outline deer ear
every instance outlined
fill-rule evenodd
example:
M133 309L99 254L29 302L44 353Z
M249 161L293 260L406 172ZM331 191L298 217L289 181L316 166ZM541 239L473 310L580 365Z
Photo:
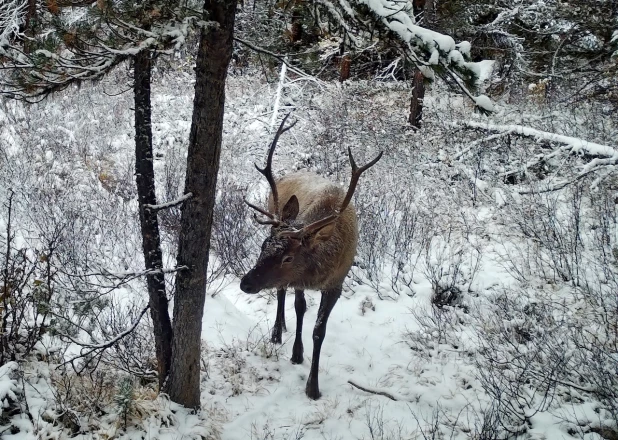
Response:
M316 245L331 238L332 234L334 233L335 227L335 222L331 222L320 229L312 235L310 241L312 246Z
M299 212L299 203L297 197L294 195L292 195L284 207L282 213L282 221L287 223L295 220Z

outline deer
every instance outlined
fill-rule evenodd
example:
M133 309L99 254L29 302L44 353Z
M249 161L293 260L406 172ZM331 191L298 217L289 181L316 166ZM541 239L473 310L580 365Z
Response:
M302 339L303 318L306 311L305 289L321 291L321 299L313 334L313 354L305 392L308 398L315 400L320 398L318 375L321 349L325 337L327 321L342 292L343 283L354 261L358 239L358 228L356 211L351 201L361 174L381 160L383 152L367 164L359 168L355 162L349 147L348 154L352 172L348 189L345 193L340 186L316 174L305 171L289 173L277 181L273 178L272 164L273 154L280 135L294 126L296 122L284 127L289 114L284 117L269 148L265 168L255 167L268 181L270 188L267 209L263 209L245 200L248 206L257 212L253 216L259 224L271 226L270 233L261 246L261 252L254 267L241 278L240 287L244 293L255 294L265 289L277 288L277 311L270 341L280 344L282 340L282 332L286 330L284 310L287 288L293 288L295 292L296 332L290 361L294 364L302 364L304 351Z

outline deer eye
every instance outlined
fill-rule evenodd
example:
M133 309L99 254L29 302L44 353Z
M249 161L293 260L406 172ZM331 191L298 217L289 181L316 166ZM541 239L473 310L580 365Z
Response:
M284 257L283 256L282 263L288 263L292 262L294 257L292 255L288 255Z

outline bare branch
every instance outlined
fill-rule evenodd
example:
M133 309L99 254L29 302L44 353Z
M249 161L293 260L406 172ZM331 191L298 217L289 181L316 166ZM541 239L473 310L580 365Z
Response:
M372 394L379 395L389 398L389 399L394 401L398 401L401 400L397 398L391 394L385 391L374 389L373 389L359 385L352 381L353 380L348 380L347 383L361 390Z
M168 209L180 205L186 201L193 197L193 193L190 192L186 194L175 200L161 204L155 205L144 204L144 208L153 211L157 212L161 210Z

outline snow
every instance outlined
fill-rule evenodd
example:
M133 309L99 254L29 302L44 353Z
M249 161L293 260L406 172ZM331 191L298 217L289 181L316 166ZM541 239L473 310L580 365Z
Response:
M242 197L263 201L269 188L252 164L263 164L271 135L267 129L276 95L282 102L295 101L297 126L281 138L273 164L279 176L298 170L320 171L319 185L347 185L350 171L345 149L350 146L359 164L385 149L383 160L361 178L354 203L358 207L361 235L357 259L329 321L321 356L320 381L322 399L311 402L304 393L312 352L312 332L321 295L308 290L303 333L305 361L299 365L289 363L296 325L292 291L288 295L285 309L287 328L281 346L269 343L276 307L272 291L250 296L240 291L238 277L231 274L216 278L209 284L203 320L202 411L196 415L171 404L164 396L136 398L137 413L126 430L118 413L107 409L103 415L80 415L83 428L75 438L187 438L259 439L416 438L438 426L439 436L456 439L473 438L492 400L478 377L488 331L499 327L512 334L529 327L549 335L561 319L596 319L600 310L590 308L576 289L556 276L544 279L533 257L551 261L540 237L530 241L515 232L510 221L535 207L541 218L543 203L501 182L500 173L511 166L490 156L516 140L508 155L518 155L524 165L536 159L538 139L562 145L561 154L576 153L577 166L596 168L616 159L610 121L598 121L609 131L596 133L587 124L560 111L549 116L502 103L492 117L474 120L464 99L447 94L438 84L426 94L423 131L411 131L402 118L409 104L409 91L404 84L351 82L343 87L282 79L277 88L264 83L260 75L229 77L222 154L221 186L243 206L240 211L217 212L217 222L227 215L240 227L244 263L251 267L266 230L253 226ZM4 201L7 187L21 188L19 244L36 248L36 232L48 226L39 219L58 218L73 241L75 256L88 249L88 277L131 278L113 300L124 308L145 305L142 262L133 181L131 96L108 97L112 81L31 108L39 128L1 139L2 147L12 145L11 167L0 168L0 201ZM184 149L190 125L191 82L182 76L164 78L153 86L154 167L159 179L157 199L173 201L151 207L159 209L182 201ZM22 431L12 438L68 438L56 401L54 358L44 361L0 366L0 401L19 398L23 384L8 374L22 368L25 394L34 420L15 417L10 421ZM564 379L549 409L537 412L534 398L521 409L530 419L526 434L531 438L566 438L580 420L592 426L608 419L587 394L594 388ZM600 215L587 205L582 220L584 257L590 273L601 272L590 250L590 234L599 229ZM430 305L435 291L432 277L462 289L461 303L439 309ZM175 272L175 240L162 220L166 280ZM510 361L514 345L522 356L534 352L534 343L518 344L500 334L500 358ZM529 311L530 304L551 304L551 325ZM572 205L563 193L555 193L559 214ZM137 324L120 315L119 336ZM481 108L492 104L483 94L474 100ZM511 263L516 260L526 279L520 280ZM80 349L74 345L58 356L70 357ZM0 241L4 239L4 213L0 211ZM51 338L39 352L50 357ZM568 166L560 164L565 178L574 176ZM560 223L570 219L561 213L551 220ZM465 50L447 52L457 61ZM565 398L575 396L575 385L584 402ZM519 307L499 307L509 300ZM219 260L213 252L211 272ZM404 228L418 227L413 237ZM532 396L539 390L523 386ZM27 113L15 119L25 124ZM82 227L85 235L70 235ZM542 221L535 217L524 225Z
M14 400L16 400L16 393L18 393L18 382L14 376L18 369L19 368L17 362L12 361L0 366L0 402L5 402L7 398ZM0 405L0 415L2 415L2 409L4 405Z
M174 200L164 203L155 205L143 204L146 209L156 210L156 211L170 208L181 204L192 197L194 193L188 193Z
M600 156L609 158L613 160L618 160L618 149L609 145L604 145L578 138L544 131L520 125L510 124L512 125L486 124L481 122L469 121L464 124L470 127L484 128L488 130L501 132L516 133L523 135L558 143L563 144L569 147L572 153L579 153L588 154L594 156ZM492 102L485 96L480 96L474 99L481 101L480 107Z
M475 96L474 100L477 106L489 112L495 111L494 110L494 105L490 98L488 96L484 95L480 95L476 97Z

